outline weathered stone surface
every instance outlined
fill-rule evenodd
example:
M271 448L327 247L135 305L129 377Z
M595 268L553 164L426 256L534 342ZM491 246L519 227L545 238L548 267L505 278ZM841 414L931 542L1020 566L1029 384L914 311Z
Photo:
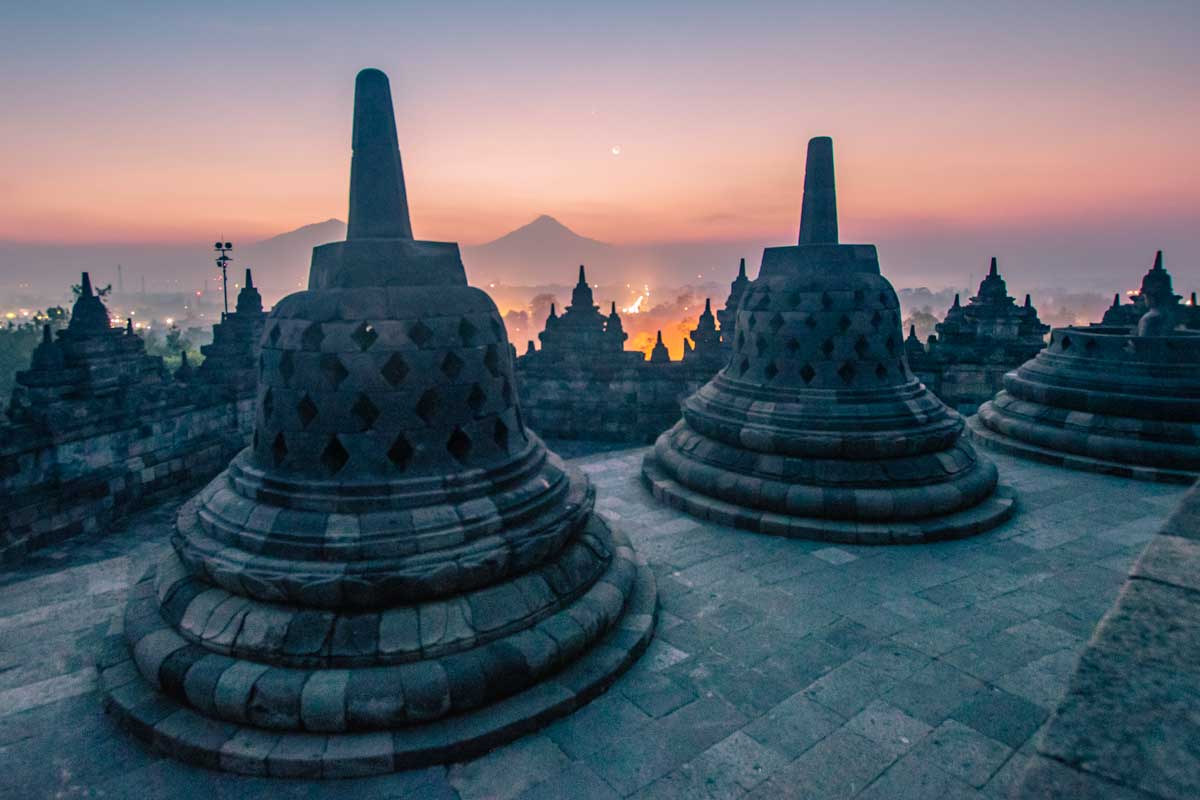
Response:
M1011 495L997 495L997 469L960 438L963 423L913 376L905 359L897 295L880 273L874 246L838 244L831 141L821 138L811 141L799 246L766 249L758 279L748 286L739 306L733 352L725 369L683 403L683 419L659 438L642 471L655 496L665 503L722 524L783 535L865 543L908 543L972 535L1006 520L1013 510Z
M1066 695L1038 744L1040 756L1028 769L1017 797L1067 796L1069 788L1100 796L1192 798L1200 791L1200 588L1160 581L1155 567L1161 555L1144 554L1082 655ZM1174 532L1193 520L1200 501L1200 488L1193 488L1163 531ZM1173 573L1196 572L1200 565L1200 554L1189 548L1173 551L1180 562ZM1145 553L1153 552L1160 540L1186 541L1164 532L1152 540Z

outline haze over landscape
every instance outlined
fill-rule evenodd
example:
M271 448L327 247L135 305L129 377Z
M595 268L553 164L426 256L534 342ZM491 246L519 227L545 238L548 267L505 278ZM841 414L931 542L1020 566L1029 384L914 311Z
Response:
M0 124L0 289L58 290L83 267L110 274L122 262L127 283L145 276L151 289L189 288L213 277L207 250L218 235L239 244L239 263L264 269L263 290L273 297L304 281L310 246L342 236L331 220L344 219L349 112L343 77L369 62L393 74L414 224L421 238L460 241L474 281L526 285L569 281L576 263L589 261L595 281L671 284L731 278L737 257L747 256L753 276L763 246L794 241L804 142L812 134L837 136L843 240L874 241L897 286L966 286L978 280L995 254L1015 287L1075 286L1105 293L1122 289L1161 247L1183 288L1196 285L1200 221L1200 156L1193 145L1200 106L1193 3L1063 3L1019 13L1009 6L765 3L753 15L716 3L643 7L620 2L586 8L474 5L420 10L385 4L342 15L326 7L216 4L202 8L72 7L48 2L8 10L0 51L6 112Z

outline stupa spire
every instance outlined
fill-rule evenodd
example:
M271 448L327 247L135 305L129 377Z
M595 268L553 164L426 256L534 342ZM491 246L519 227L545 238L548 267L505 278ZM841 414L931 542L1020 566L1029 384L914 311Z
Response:
M746 268L745 257L740 258L739 267L738 278L746 278Z
M809 141L808 147L799 239L799 244L838 244L838 232L832 138L828 137L815 137Z
M353 122L350 202L346 239L412 239L413 235L408 207L389 81L384 73L376 69L365 69L357 73Z
M578 279L578 283L582 285L586 284L585 267L582 263L579 267Z
M993 256L990 261L990 266L988 276L993 277L997 276L998 272L997 263L997 258Z
M94 294L89 273L85 271L86 272L82 272L81 281L81 297L92 297Z
M254 288L251 269L246 267L245 274L244 287L250 289Z
M1024 300L1024 307L1029 308L1032 306L1031 301L1031 294L1027 293Z

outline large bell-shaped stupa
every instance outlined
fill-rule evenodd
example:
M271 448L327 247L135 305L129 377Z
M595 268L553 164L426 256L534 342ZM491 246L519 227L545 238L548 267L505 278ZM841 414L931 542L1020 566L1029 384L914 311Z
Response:
M1143 279L1136 309L1127 323L1054 328L1047 347L1004 378L1004 388L969 421L971 436L980 446L1046 463L1144 480L1191 484L1200 476L1200 333L1186 329L1186 307L1180 305L1160 252Z
M997 469L961 437L964 421L914 378L906 363L898 295L880 272L875 246L839 244L831 139L822 137L810 141L798 246L766 248L758 277L746 290L737 311L732 355L725 369L682 404L682 420L660 437L644 461L643 474L654 495L665 503L716 522L767 533L857 543L908 543L971 535L997 525L1011 514L1015 503L1011 491L998 487Z
M356 80L348 239L314 249L308 290L284 297L264 324L254 442L178 513L169 554L131 593L122 640L110 648L101 669L110 707L123 723L171 754L203 765L252 774L332 777L380 772L470 757L569 712L602 690L645 648L655 623L655 581L623 535L593 513L594 490L581 472L567 466L522 424L505 327L490 296L468 285L457 244L413 240L388 81L382 71L364 70Z

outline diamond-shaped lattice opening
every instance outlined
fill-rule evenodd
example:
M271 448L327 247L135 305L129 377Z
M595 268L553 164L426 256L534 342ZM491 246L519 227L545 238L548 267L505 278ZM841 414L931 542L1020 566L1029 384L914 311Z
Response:
M855 308L860 308L864 301L864 294L863 290L859 289L854 291L854 296L853 294Z
M337 355L331 354L322 354L320 361L320 365L322 372L327 380L331 383L334 389L340 388L341 384L349 375L348 371Z
M474 413L478 414L486 401L486 396L479 384L474 384L468 395L467 400L468 405Z
M821 345L821 350L827 357L832 355L835 348L835 344L831 338L826 338Z
M879 300L881 304L885 307L889 307L889 299L888 295L886 291L880 291L879 296Z
M838 327L841 332L844 333L850 328L852 323L850 319L847 315L843 314L838 321Z
M477 333L477 329L467 319L462 318L458 327L458 333L463 345L470 346L474 344L475 337Z
M752 313L748 315L747 327L751 330L755 328L757 324L757 318L755 314Z
M252 441L252 448L256 451L258 448L260 439L259 438L259 434L257 429L253 432Z
M368 322L362 322L351 335L351 338L360 349L360 351L366 351L378 340L379 336L378 332Z
M794 290L788 293L787 301L790 308L794 310L801 304L802 298L801 292L797 290Z
M510 406L513 401L513 392L511 384L506 378L502 385L502 397L506 406Z
M508 452L509 440L509 430L507 425L501 420L497 418L493 431L493 438L498 447L503 451Z
M876 310L870 321L873 328L878 329L882 323L883 319L882 315Z
M349 453L340 442L336 435L334 436L322 452L320 458L323 465L330 474L337 474L345 465L349 459Z
M440 398L435 390L429 389L421 395L416 405L415 410L416 414L427 424L431 424L438 413L440 408Z
M454 352L449 352L444 358L440 366L442 372L452 380L457 379L463 369L464 363Z
M492 330L493 336L498 341L503 339L504 327L496 318L490 316L489 320L490 326Z
M745 343L745 337L744 333L739 332L737 335L736 344L737 349L740 351L744 349Z
M301 423L302 427L307 428L319 413L319 409L306 393L297 406L297 413Z
M409 328L408 334L410 339L420 347L424 347L434 336L434 332L426 325L422 321L418 321Z
M276 346L281 336L281 331L277 323L272 326L272 328L268 336L268 340L272 346Z
M1071 340L1069 336L1063 336L1063 337L1060 343L1060 348L1064 351L1068 350L1072 344Z
M1092 353L1098 346L1096 341L1090 338L1086 343L1085 348L1085 352Z
M768 340L761 333L756 337L755 344L759 356L762 355L768 349Z
M770 305L770 297L769 292L764 291L757 299L754 305L754 310L760 311L767 310Z
M800 342L795 338L789 338L784 346L789 354L794 356L800 350Z
M833 304L833 300L831 296L828 292L823 292L821 299L822 307L826 310L832 309Z
M295 370L294 359L292 351L288 350L283 352L279 364L279 372L286 385L291 380Z
M749 363L747 358L743 358L739 364L739 375L744 375L749 368Z
M774 361L769 361L764 370L764 373L768 380L772 380L779 374L779 370Z
M381 412L366 394L360 394L351 408L351 411L360 422L365 430L370 430L379 416Z
M884 380L887 376L888 372L887 367L882 363L878 363L875 371L876 377L881 380Z
M896 341L894 335L889 335L887 339L885 344L889 354L895 355L896 349Z
M393 353L384 364L380 371L385 380L393 387L398 386L407 376L409 372L409 368L406 362L399 353Z
M860 335L855 342L854 348L857 355L861 358L865 358L870 350L869 345L865 337Z
M814 316L810 315L804 321L805 326L811 331L816 329L818 325L817 321Z
M258 375L260 380L265 372L266 359L265 358L265 353L260 352L258 363Z
M845 383L849 384L853 382L855 377L856 371L852 362L846 361L838 368L838 374Z
M313 323L305 329L302 335L302 346L304 350L313 351L319 350L325 336L321 323Z
M815 370L810 363L805 363L800 370L800 375L806 384L811 383L816 374Z
M773 316L768 325L768 326L773 334L777 334L784 324L784 318L778 313Z
M274 465L277 467L281 466L287 456L288 450L283 433L278 433L271 448Z
M269 420L273 414L274 408L274 403L273 390L269 387L263 395L262 406L264 420Z
M404 435L400 433L394 442L387 452L387 457L396 468L401 471L405 471L408 467L414 454L412 446Z
M500 360L499 350L498 346L493 344L488 346L484 359L485 366L494 377L501 377Z
M456 427L448 439L446 445L447 451L457 460L461 463L465 463L471 451L472 443L468 435L460 428Z

